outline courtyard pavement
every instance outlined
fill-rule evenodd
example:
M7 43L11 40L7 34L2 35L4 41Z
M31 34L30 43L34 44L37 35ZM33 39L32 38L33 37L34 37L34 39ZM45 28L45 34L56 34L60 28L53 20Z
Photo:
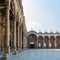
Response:
M17 55L12 55L8 56L8 60L60 60L60 50L58 49L53 50L55 49L28 49L23 51L20 53L15 54Z

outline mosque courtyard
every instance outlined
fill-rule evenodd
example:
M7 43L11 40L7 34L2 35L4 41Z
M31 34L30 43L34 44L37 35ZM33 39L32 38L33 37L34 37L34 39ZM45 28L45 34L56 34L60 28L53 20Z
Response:
M22 51L22 52L15 55L10 55L8 56L8 60L59 60L60 58L60 49L29 49Z
M59 29L60 31L60 24L59 26L60 22L59 24L60 16L59 18L60 14L59 16L60 8L59 10L60 6L58 5L60 5L59 1L57 2L59 3L55 4L57 1L56 2L51 0L52 1L47 2L49 1L44 2L46 1L38 1L36 0L36 2L31 0L30 1L28 0L24 0L27 1L23 3L23 1L21 0L0 0L0 60L60 60L60 32L58 31ZM39 32L35 32L39 30L42 29L43 32L46 28L49 31L51 30L51 32L47 32L46 30L44 33L40 31ZM34 28L31 30L30 32L30 28ZM56 28L58 30L55 32ZM25 7L25 8L23 7L24 5ZM53 32L52 30L50 29L53 29ZM26 7L26 12L25 10ZM30 7L31 5L31 9ZM27 18L28 16L28 20ZM35 4L36 3L38 4ZM36 31L33 31L34 30Z

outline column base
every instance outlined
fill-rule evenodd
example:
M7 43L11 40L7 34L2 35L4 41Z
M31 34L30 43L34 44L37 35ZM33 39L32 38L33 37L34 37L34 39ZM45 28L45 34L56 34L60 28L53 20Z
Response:
M19 46L18 51L19 54L21 52L21 48Z
M7 47L3 50L5 50L4 53L5 54L9 54L10 52L10 47Z
M15 52L11 55L16 55L18 53L16 52Z
M2 60L8 60L8 54L4 54L1 59Z
M17 54L16 47L14 47L14 51L12 55L16 55Z

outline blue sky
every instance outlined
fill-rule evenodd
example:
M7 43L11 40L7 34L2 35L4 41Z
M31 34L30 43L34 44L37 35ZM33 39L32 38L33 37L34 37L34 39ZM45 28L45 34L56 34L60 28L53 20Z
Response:
M42 32L46 32L44 31L50 32L52 30L54 32L56 32L58 30L60 33L60 0L23 0L24 16L25 15L26 22L27 30L30 31L31 29L38 32L41 31Z

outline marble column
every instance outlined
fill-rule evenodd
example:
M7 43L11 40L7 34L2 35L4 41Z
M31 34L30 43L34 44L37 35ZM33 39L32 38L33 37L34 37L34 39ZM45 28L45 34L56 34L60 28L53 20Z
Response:
M43 40L43 50L44 48L44 38Z
M5 45L6 43L5 53L9 53L10 51L10 45L9 47L10 43L9 45L10 39L10 17L9 19L10 15L10 9L9 5L7 5L6 14L6 41Z
M50 38L49 40L49 50L50 48Z
M56 40L55 38L55 50L57 46Z
M0 51L2 51L1 48L1 44L2 46L1 41L1 25L0 27Z
M14 20L14 54L16 54L16 20Z
M21 26L19 26L19 46L20 50L19 53L21 50Z
M50 40L49 38L48 45L49 43L48 48L50 48Z
M19 38L19 22L18 24L18 51L20 51L20 48L19 43L20 45Z
M2 35L4 35L3 31L3 27L1 25L1 50L4 51L4 36ZM5 17L2 17L1 22L3 26L3 18Z
M38 48L38 43L39 45L38 41L38 37L37 39L37 47L35 48Z
M21 28L21 51L23 46L22 37L22 26Z

